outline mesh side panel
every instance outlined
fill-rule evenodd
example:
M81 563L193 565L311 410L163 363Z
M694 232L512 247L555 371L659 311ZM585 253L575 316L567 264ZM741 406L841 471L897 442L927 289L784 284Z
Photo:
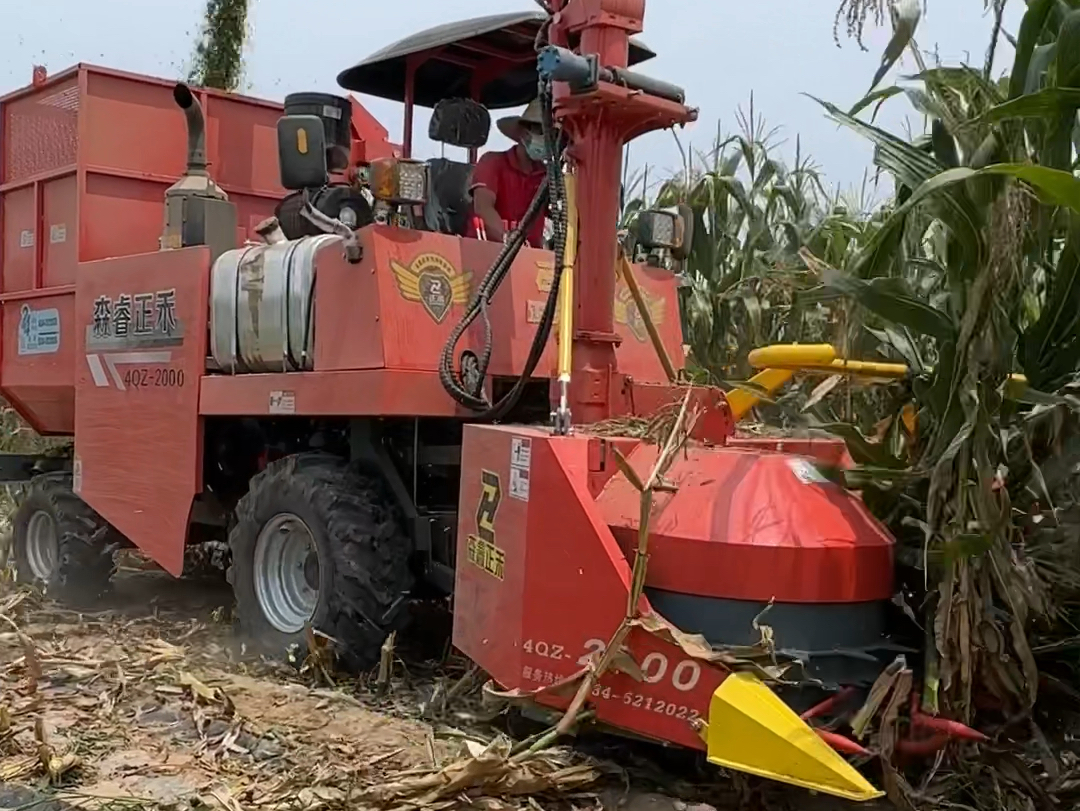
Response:
M40 97L25 98L9 103L4 117L5 133L5 173L4 182L11 182L76 163L77 150L79 93L77 84L46 93Z

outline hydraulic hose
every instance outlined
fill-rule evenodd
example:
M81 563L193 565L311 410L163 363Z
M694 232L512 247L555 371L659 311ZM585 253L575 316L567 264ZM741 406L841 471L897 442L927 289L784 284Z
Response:
M456 347L467 329L480 314L485 316L485 346L483 358L489 359L492 349L493 337L490 324L486 314L488 304L508 272L525 241L526 234L548 201L548 190L546 184L538 190L525 216L517 228L512 232L480 284L462 319L451 333L441 353L439 371L443 387L457 402L473 410L485 410L491 405L482 395L482 379L480 387L466 386L454 372L454 355ZM481 365L478 361L476 370L479 374ZM485 372L487 362L482 364Z
M522 372L512 388L499 402L483 415L484 419L498 420L504 418L516 405L533 374L547 346L557 310L565 260L566 243L568 231L564 177L562 172L559 136L554 125L552 87L550 82L541 83L542 126L548 158L547 162L548 186L552 203L550 213L554 228L554 265L552 282L541 318Z
M539 87L546 156L547 182L539 189L521 223L511 234L480 285L461 322L455 327L441 353L439 370L440 380L444 388L457 402L478 413L475 418L483 420L500 420L517 404L547 345L557 307L565 253L567 230L564 185L561 164L562 152L554 123L552 86L550 82L541 81ZM493 351L493 338L487 307L512 265L525 241L527 233L543 210L546 203L554 228L554 244L555 262L551 288L524 367L510 392L493 404L483 394L483 384ZM485 319L485 346L479 359L471 351L463 353L460 376L454 369L454 354L461 337L479 315Z

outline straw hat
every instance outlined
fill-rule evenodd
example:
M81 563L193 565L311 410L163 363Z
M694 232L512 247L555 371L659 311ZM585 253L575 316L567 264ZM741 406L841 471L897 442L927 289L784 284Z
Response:
M496 122L498 129L508 138L515 141L520 139L522 125L527 124L542 125L542 112L539 99L534 99L520 116L509 116L501 118Z

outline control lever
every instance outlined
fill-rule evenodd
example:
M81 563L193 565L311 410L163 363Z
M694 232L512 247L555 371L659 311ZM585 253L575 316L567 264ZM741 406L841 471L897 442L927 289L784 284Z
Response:
M329 216L317 210L306 198L300 213L303 217L325 233L341 236L344 241L344 248L346 259L350 264L357 264L362 260L363 254L362 247L356 232L338 219Z

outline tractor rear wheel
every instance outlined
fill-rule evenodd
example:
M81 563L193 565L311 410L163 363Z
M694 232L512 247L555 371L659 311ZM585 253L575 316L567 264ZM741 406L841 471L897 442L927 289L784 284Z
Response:
M249 490L236 507L237 521L230 534L232 557L229 575L236 599L237 617L242 633L266 653L278 657L306 653L306 626L336 640L339 659L348 669L366 670L378 661L381 645L392 630L398 629L406 614L405 596L410 588L409 545L391 501L376 478L362 474L341 459L321 453L303 453L274 461L252 479Z
M107 591L115 566L112 554L117 547L115 530L73 492L71 473L55 472L40 475L34 478L12 519L16 582L39 585L51 596L76 606L91 602Z

